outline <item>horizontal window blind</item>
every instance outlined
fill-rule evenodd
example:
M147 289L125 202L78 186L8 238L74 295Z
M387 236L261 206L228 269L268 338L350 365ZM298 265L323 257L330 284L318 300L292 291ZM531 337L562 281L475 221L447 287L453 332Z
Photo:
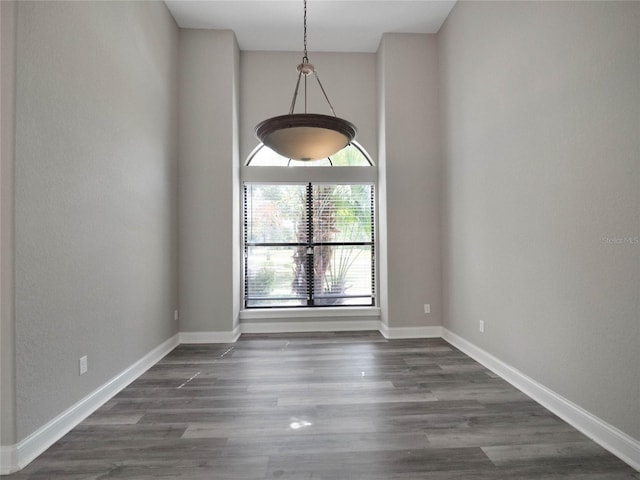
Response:
M370 184L274 184L244 183L244 303L246 308L289 307L371 306L375 305L375 273L374 186Z

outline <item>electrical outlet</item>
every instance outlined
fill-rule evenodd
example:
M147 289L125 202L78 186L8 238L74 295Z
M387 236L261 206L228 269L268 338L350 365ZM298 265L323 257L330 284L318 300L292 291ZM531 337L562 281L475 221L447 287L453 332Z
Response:
M174 321L176 321L177 322L179 318L179 313L177 309L175 310L174 311Z
M424 304L424 313L427 314L431 313L430 304Z
M483 320L480 320L479 323L479 331L482 333L484 333L485 329L485 325Z
M88 370L88 363L87 356L84 356L79 359L79 375L81 375L85 374Z

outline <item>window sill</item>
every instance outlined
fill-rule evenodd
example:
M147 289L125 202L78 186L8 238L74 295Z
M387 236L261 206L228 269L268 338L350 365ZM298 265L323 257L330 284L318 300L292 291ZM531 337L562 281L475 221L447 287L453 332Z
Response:
M274 308L262 309L258 308L241 310L239 316L241 320L276 319L293 319L316 318L373 317L378 318L382 315L379 307L332 307L330 308L290 308L282 309Z

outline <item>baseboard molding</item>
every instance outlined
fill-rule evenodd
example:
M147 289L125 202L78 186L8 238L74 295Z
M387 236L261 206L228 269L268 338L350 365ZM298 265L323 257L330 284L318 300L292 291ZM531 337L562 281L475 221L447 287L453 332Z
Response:
M3 446L0 450L0 474L5 475L22 469L110 399L154 365L179 344L179 338L177 334L172 337L154 349L132 365L91 393L20 442L12 446Z
M383 336L388 339L400 339L423 338L440 338L442 335L442 326L405 327L389 327L380 321L380 327L379 329Z
M15 446L0 446L0 475L7 475L15 472L19 470L18 466L18 462L16 458L16 450Z
M193 332L182 332L179 334L180 344L192 344L215 343L235 343L238 339L241 333L240 326L236 326L232 331Z
M491 370L581 432L628 464L640 472L640 441L633 438L567 399L563 397L475 345L445 328L442 328L442 338L472 358Z
M321 332L344 331L358 331L379 330L380 326L380 322L376 320L348 320L344 321L315 321L293 322L241 322L240 327L241 333L270 333Z

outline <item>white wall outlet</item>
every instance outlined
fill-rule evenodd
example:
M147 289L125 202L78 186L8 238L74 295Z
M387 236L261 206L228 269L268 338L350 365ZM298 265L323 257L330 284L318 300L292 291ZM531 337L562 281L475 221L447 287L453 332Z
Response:
M177 309L175 310L174 311L174 321L176 321L177 322L179 318L179 313Z
M484 333L485 329L485 325L483 320L480 320L479 323L479 331L482 333Z
M88 363L87 356L84 356L79 359L79 374L81 375L85 374L88 370Z
M427 314L431 313L431 311L430 304L424 304L424 313Z

